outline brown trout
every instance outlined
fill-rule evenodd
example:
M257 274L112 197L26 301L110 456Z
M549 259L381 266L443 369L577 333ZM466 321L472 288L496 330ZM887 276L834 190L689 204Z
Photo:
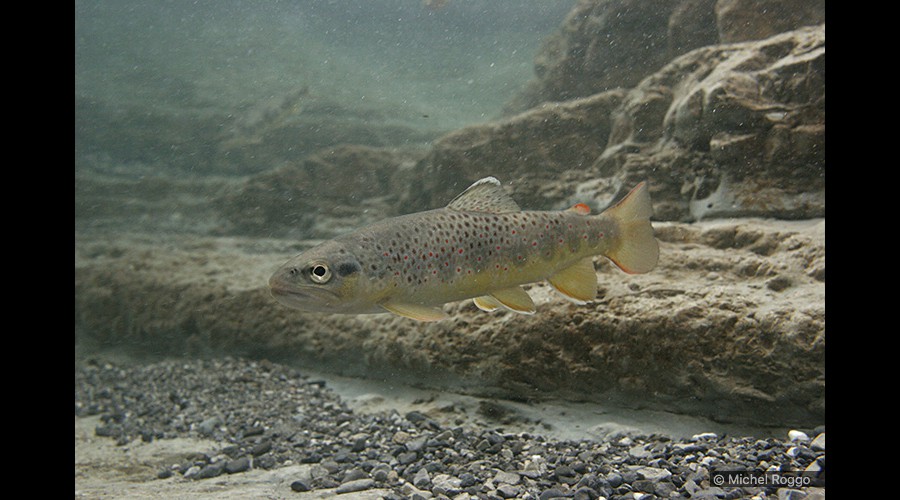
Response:
M532 315L536 306L521 285L546 279L560 294L581 305L595 298L598 283L591 256L604 255L626 273L646 273L656 266L659 250L649 219L653 211L645 182L640 183L622 200L598 215L590 215L590 208L580 203L563 211L522 211L493 176L475 182L443 208L386 219L315 246L285 263L268 281L272 295L283 305L313 312L357 314L388 312L421 321L434 321L448 318L441 305L473 297L476 307L490 312L499 308Z

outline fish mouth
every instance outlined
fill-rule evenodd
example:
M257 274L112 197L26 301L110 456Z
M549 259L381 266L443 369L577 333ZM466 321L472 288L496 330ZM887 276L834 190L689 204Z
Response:
M281 304L297 309L314 311L320 310L324 307L331 307L339 301L339 297L332 291L321 288L287 286L283 284L275 282L269 282L269 288L270 294Z

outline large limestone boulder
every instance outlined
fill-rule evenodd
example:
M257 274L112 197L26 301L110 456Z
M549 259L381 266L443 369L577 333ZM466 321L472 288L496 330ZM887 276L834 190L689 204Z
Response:
M671 0L649 2L638 0L579 0L556 33L548 37L535 59L535 78L508 106L509 111L521 111L542 102L569 100L616 88L632 88L676 57L703 46L765 39L780 33L825 23L825 2L821 0Z
M570 303L541 283L529 287L538 307L535 316L481 312L469 300L445 306L453 319L434 323L421 323L387 314L351 316L305 313L280 306L268 293L265 283L272 271L304 245L266 239L133 236L90 237L76 240L75 307L76 343L86 349L114 345L141 353L192 355L224 354L264 357L343 374L412 382L420 386L523 400L562 398L667 410L756 425L819 425L824 415L824 220L787 223L765 219L691 224L669 223L656 225L662 251L659 268L645 275L630 276L598 260L601 289L597 300L581 307Z
M650 180L657 219L689 221L715 217L754 216L799 219L824 216L825 156L825 25L788 32L759 41L703 47L677 58L627 92L615 90L561 103L548 103L496 123L466 128L443 137L420 163L422 180L411 185L411 197L421 200L451 199L455 191L486 173L515 173L514 196L530 208L562 208L579 200L603 207L641 180Z

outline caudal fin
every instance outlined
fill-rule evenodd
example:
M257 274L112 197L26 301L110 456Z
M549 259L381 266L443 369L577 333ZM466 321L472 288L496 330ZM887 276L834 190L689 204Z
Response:
M610 259L621 269L627 273L635 274L648 272L656 266L659 255L658 243L654 236L652 227L649 219L652 214L652 208L646 182L641 182L624 198L615 205L606 210L604 214L618 221L619 233L618 241L606 255Z

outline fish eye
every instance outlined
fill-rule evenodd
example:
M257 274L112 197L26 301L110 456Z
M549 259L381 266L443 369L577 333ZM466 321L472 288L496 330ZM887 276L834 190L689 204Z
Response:
M313 262L309 268L309 277L314 283L323 284L329 281L332 276L332 271L326 263L322 262Z

